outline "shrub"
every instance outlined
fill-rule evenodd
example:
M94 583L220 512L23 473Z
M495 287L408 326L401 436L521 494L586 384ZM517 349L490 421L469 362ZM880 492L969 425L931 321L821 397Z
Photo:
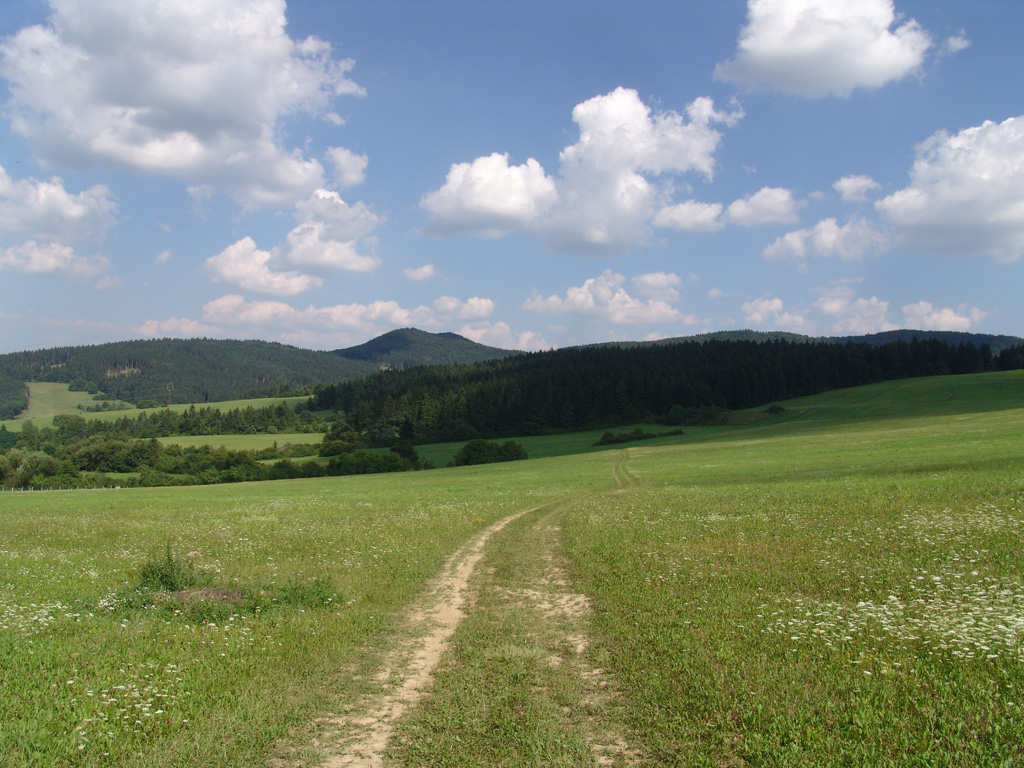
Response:
M465 444L456 454L452 461L452 466L472 465L520 460L528 458L525 450L517 442L509 441L501 444L483 439L474 439Z

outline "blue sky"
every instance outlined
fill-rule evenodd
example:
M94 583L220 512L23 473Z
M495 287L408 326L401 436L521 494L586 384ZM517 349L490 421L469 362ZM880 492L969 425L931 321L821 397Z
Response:
M4 0L0 19L0 352L158 337L259 338L318 350L348 347L400 326L454 332L496 347L538 349L617 339L647 339L743 328L832 336L908 327L1024 335L1024 59L1024 4L1016 0L719 0L543 2L256 0Z

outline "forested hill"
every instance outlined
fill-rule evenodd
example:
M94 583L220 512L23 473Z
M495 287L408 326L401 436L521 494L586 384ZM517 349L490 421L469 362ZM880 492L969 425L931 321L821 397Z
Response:
M366 361L393 368L402 368L418 365L439 365L470 364L517 354L518 352L479 344L454 333L429 333L413 328L405 328L391 331L361 345L345 349L336 350L334 354L350 359Z
M89 346L67 347L0 355L0 375L10 380L67 382L77 389L102 392L113 398L139 404L147 402L201 403L235 399L258 394L280 395L304 390L316 384L367 375L378 368L371 363L269 342L198 339L162 339L129 341Z
M519 355L466 367L423 367L400 371L383 371L365 378L324 387L313 398L314 409L340 408L356 430L401 430L421 441L466 439L602 427L645 420L667 421L701 409L742 409L829 390L903 378L1024 368L1024 344L994 355L988 346L951 345L941 340L898 342L878 346L866 343L721 341L713 340L638 346L590 346Z
M783 341L814 343L819 342L839 344L858 343L881 346L895 342L929 341L938 340L953 346L967 344L977 348L988 346L994 355L1006 349L1024 344L1024 338L1013 336L947 331L929 331L901 329L897 330L854 336L828 337L813 337L789 332L741 330L713 332L684 337L675 337L645 342L612 342L593 346L638 346L675 344L694 341L751 341L758 342Z
M111 398L139 404L154 403L204 403L258 396L308 392L312 386L360 377L386 367L406 367L419 364L467 364L517 353L478 344L453 333L434 334L414 329L396 330L359 346L332 352L307 350L270 342L199 339L136 340L88 346L64 347L0 355L0 418L13 418L26 407L25 381L65 382L81 391L100 391Z

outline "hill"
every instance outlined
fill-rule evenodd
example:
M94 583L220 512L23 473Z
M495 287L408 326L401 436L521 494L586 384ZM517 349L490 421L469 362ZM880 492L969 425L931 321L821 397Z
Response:
M129 341L89 346L65 347L0 355L0 376L23 382L34 381L67 383L74 389L93 392L100 391L110 397L137 404L148 402L199 403L236 399L257 394L276 395L300 391L320 383L354 378L374 371L377 367L365 362L270 342L202 339L162 339Z
M908 329L902 329L871 334L828 337L814 337L790 332L739 330L712 332L681 337L673 337L650 341L628 342L610 342L586 346L608 346L629 347L674 344L697 341L751 341L761 343L777 341L845 344L849 343L866 344L877 347L897 342L909 343L913 341L941 341L953 347L965 344L978 348L988 345L993 354L1024 344L1024 338L1015 336L946 331L927 331Z
M481 345L453 333L434 334L409 328L390 332L362 345L330 352L307 350L277 343L252 340L174 339L138 340L86 346L62 347L0 355L0 418L12 418L26 408L25 381L62 382L81 392L102 392L110 398L135 403L205 403L259 396L280 396L309 390L316 385L348 380L369 374L382 368L405 368L417 365L471 364L517 353Z
M479 344L454 333L431 333L413 328L403 328L386 333L361 345L337 350L332 353L344 358L371 362L391 368L404 368L416 365L437 365L470 364L517 354L518 352Z

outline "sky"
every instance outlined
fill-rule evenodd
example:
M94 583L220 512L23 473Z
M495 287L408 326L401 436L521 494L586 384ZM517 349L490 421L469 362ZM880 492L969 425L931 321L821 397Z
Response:
M904 328L1024 335L1024 3L1019 0L560 0L4 0L0 6L0 352L166 337L261 339L312 349L344 349L399 327L455 332L482 344L528 351L613 340L655 339L746 328L835 337Z

